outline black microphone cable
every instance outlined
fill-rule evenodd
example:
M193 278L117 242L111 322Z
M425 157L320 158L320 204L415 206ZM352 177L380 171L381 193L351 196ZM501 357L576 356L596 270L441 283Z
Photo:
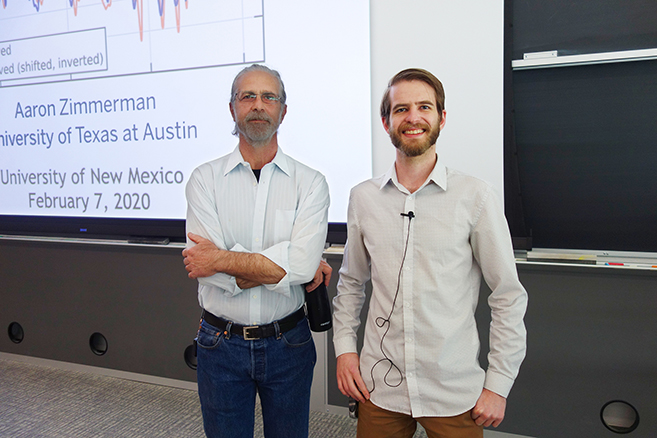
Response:
M411 221L416 216L412 210L407 213L401 213L400 215L409 219L408 224L407 233L401 264L399 270L396 291L393 300L392 306L387 318L377 317L375 321L376 325L380 328L387 326L380 342L380 348L381 352L384 357L376 362L372 367L370 372L373 385L372 389L368 391L372 393L376 387L373 373L376 366L383 362L389 362L389 367L384 376L384 383L390 387L396 387L400 386L403 380L403 374L397 365L388 357L383 348L383 344L384 340L387 335L390 328L390 320L393 313L400 289L402 271L407 253L410 234ZM388 377L393 369L396 370L399 376L399 382L395 384L390 384L388 381Z

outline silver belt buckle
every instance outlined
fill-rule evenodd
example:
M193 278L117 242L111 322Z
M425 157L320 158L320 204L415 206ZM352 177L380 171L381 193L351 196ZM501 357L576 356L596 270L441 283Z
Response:
M260 326L246 326L244 327L243 328L243 339L246 340L256 340L260 338L258 337L253 337L248 334L248 331L252 329L256 329Z

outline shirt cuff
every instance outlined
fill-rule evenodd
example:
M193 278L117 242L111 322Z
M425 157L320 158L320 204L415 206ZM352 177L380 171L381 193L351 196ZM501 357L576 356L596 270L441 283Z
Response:
M334 338L333 340L335 353L336 354L336 358L343 354L348 353L357 353L357 345L356 338L348 337L343 338L339 339Z
M222 273L217 273L210 277L198 278L199 284L206 286L214 287L220 289L224 295L231 297L235 296L242 292L243 290L237 286L235 277Z
M282 294L286 297L290 297L290 286L289 263L289 247L290 243L286 241L275 245L264 250L259 253L264 256L283 269L286 273L284 277L276 284L265 284L264 286L270 291Z
M507 398L514 383L514 379L508 378L508 377L496 372L489 369L486 373L484 388L489 390L505 398Z

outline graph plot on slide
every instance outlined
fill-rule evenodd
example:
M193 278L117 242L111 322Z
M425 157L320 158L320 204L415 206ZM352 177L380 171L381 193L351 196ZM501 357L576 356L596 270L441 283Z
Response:
M138 74L260 62L265 59L263 0L118 0L0 0L0 87L65 80Z

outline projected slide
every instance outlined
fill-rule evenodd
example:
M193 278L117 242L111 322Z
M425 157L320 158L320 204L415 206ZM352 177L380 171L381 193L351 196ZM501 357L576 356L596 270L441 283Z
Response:
M0 38L4 50L0 67L0 79L4 86L19 83L34 83L38 80L20 81L24 79L57 80L163 71L264 61L264 18L261 0L233 2L228 1L180 0L104 0L80 3L80 0L34 0L30 1L2 0L3 9L0 18ZM204 50L189 50L201 44Z
M350 187L371 176L371 132L368 0L342 0L325 3L296 0L0 0L0 221L3 215L184 219L186 210L184 187L192 170L202 163L232 152L238 141L231 133L234 126L228 106L232 81L236 73L250 63L263 63L281 72L288 96L288 111L278 135L282 150L326 175L331 191L330 221L344 222Z

